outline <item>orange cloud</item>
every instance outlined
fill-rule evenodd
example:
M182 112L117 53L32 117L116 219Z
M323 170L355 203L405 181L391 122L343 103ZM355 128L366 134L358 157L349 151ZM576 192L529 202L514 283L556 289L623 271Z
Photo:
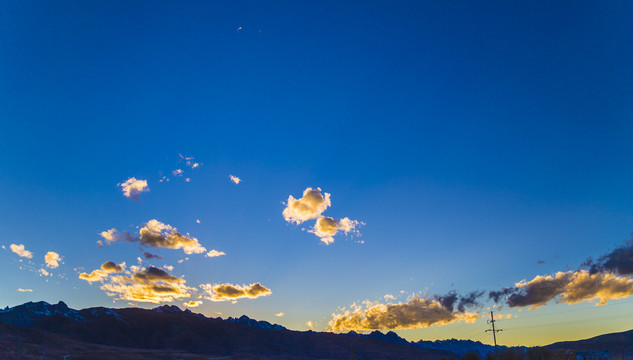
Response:
M243 298L248 298L253 299L272 294L271 290L263 286L259 282L248 285L220 284L204 284L199 286L208 293L207 299L215 302L224 301L231 301Z

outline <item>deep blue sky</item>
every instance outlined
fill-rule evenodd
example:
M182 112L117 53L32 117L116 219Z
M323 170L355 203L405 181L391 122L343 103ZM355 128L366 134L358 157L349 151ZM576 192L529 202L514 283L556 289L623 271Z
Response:
M99 232L113 228L131 230L154 218L197 237L206 248L226 251L227 256L210 259L196 254L180 265L181 251L163 250L157 265L169 264L191 284L260 282L272 289L272 296L229 303L205 302L198 311L226 316L246 314L302 330L309 319L324 329L331 313L341 306L406 290L399 302L416 293L440 294L449 291L494 290L535 276L576 269L588 256L599 256L622 244L633 230L633 150L633 4L626 2L348 2L244 1L156 2L72 1L49 3L34 1L0 2L0 237L1 245L22 244L34 253L33 271L19 271L19 256L8 250L1 255L0 272L12 275L0 285L0 305L13 305L29 300L65 301L76 307L113 304L99 286L77 279L79 266L88 272L108 260L134 264L139 253L134 245L122 243L98 249ZM341 235L328 247L315 236L285 221L281 214L289 195L299 198L308 186L332 194L332 205L324 215L360 220L363 245ZM123 197L117 185L132 177L148 180L151 191L135 202ZM57 251L65 260L47 283L35 273L46 251ZM175 178L168 184L157 181L182 165L179 152L203 164L199 169L190 169L191 183ZM454 337L457 325L401 332L412 339ZM228 181L229 173L245 180L237 186ZM33 293L16 293L17 287L33 289ZM568 306L551 304L544 311Z

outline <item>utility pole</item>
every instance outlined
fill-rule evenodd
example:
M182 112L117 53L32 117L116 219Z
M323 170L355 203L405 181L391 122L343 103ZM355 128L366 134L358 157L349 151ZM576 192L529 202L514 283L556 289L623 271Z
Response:
M491 320L488 320L488 323L492 325L492 329L489 329L484 332L492 331L493 335L494 342L495 348L495 359L497 359L497 350L496 333L502 331L502 329L495 329L495 324L496 320L494 320L494 318L493 311L490 312Z

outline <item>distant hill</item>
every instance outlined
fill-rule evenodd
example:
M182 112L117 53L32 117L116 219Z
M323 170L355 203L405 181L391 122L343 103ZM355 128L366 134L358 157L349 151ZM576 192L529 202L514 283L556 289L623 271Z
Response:
M583 340L573 341L559 342L551 344L545 347L553 350L558 349L564 349L576 351L609 351L610 355L620 356L621 353L628 356L633 355L633 330L623 332L606 334Z
M79 349L77 353L72 353L69 359L81 358L80 352L98 351L102 353L114 348L123 348L122 353L136 354L138 358L161 358L159 354L178 353L180 358L203 355L232 358L289 359L349 359L353 355L354 359L438 359L443 356L458 356L448 351L418 348L409 345L383 341L369 336L351 336L329 333L291 331L275 324L253 320L246 317L228 320L212 318L173 306L163 306L150 310L135 308L114 309L99 307L78 310L70 309L62 302L52 305L45 302L29 303L0 310L0 324L4 324L0 338L15 347L18 342L24 343L22 348L38 354L22 354L25 359L47 351L58 354L69 349ZM94 354L86 358L100 358Z

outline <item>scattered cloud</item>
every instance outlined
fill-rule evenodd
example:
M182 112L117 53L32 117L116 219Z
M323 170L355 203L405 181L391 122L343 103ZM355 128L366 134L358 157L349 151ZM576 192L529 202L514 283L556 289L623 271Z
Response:
M207 293L207 299L215 302L224 301L231 301L243 298L255 299L256 298L272 294L271 290L263 286L259 282L248 285L220 284L203 284L199 286Z
M395 300L396 298L396 297L390 294L386 294L385 296L384 294L384 299L387 300Z
M222 251L212 250L205 255L207 257L217 257L221 256L226 255L226 253Z
M104 231L99 234L105 241L107 245L112 245L110 244L118 240L120 236L116 228L111 228L111 229ZM103 243L100 241L98 241L102 247Z
M199 219L196 219L196 223L200 224L201 223Z
M117 265L117 264L111 261L106 261L108 262L104 262L101 266L101 270L102 270L108 273L119 273L124 271L125 267L125 262L122 263Z
M18 255L18 256L26 258L32 258L33 256L31 251L25 250L25 246L22 244L17 245L15 244L11 244L10 247L11 251L12 251Z
M41 276L45 276L45 277L50 275L52 276L48 271L43 268L39 269L39 272Z
M334 313L328 325L332 331L339 332L352 330L360 331L388 329L392 330L399 329L418 329L433 326L440 326L460 321L473 323L479 316L475 313L452 311L443 306L438 300L420 298L416 296L412 298L406 303L388 304L366 301L361 305L353 304L350 309L342 309L340 314Z
M239 177L233 175L229 175L230 181L237 185L238 184L242 181Z
M32 289L28 289L18 288L17 291L20 292L33 292L33 290Z
M149 260L154 259L162 259L162 256L155 254L153 254L147 251L143 253L143 256L144 258Z
M278 317L284 317L285 315L285 313L283 312L278 312L280 313L276 313L275 316Z
M173 271L174 267L170 265L163 265L163 269L164 268L169 271Z
M179 154L180 159L181 163L183 160L188 168L189 166L191 169L195 169L201 167L199 166L203 165L195 161L194 157L186 157L181 154Z
M194 308L199 306L204 302L200 301L190 301L189 302L185 302L184 301L183 306L189 308Z
M203 253L207 250L202 246L201 246L197 239L190 236L179 233L176 228L153 219L147 222L140 230L140 238L137 240L142 244L148 246L175 249L182 249L187 254L198 254Z
M491 292L489 297L497 302L504 298L509 307L527 307L531 310L536 309L553 300L557 303L573 304L585 301L592 301L599 305L604 305L610 300L624 298L633 295L633 279L606 272L592 273L586 270L560 272L550 276L537 276L528 282L524 280L516 284L514 288L506 288L498 292Z
M334 242L334 238L333 237L339 230L343 231L347 234L350 232L358 232L354 229L361 224L360 222L355 220L351 220L346 217L338 221L330 217L323 216L318 218L313 229L308 231L315 234L320 238L322 242L328 245Z
M182 176L183 172L183 170L181 169L177 169L172 171L172 175L177 176Z
M55 252L49 251L45 256L45 260L46 266L53 269L58 267L59 266L59 262L61 262L61 258L59 254Z
M108 277L108 273L102 270L93 270L93 271L89 273L82 272L79 276L80 279L87 281L91 283L97 281L102 281L103 279Z
M319 188L313 189L309 187L303 192L303 196L299 199L295 199L292 195L289 196L286 207L283 212L283 216L286 221L291 223L300 224L308 220L315 219L319 217L331 204L329 193L321 194L321 189Z
M138 196L143 192L149 192L150 190L148 184L146 180L142 180L131 177L122 184L118 184L122 189L123 195L128 198L130 198L134 200L138 200Z
M305 323L305 324L308 328L310 330L314 330L315 328L315 324L310 320Z
M130 270L121 275L114 275L110 272L103 270L96 270L89 274L84 273L80 274L79 278L90 282L99 281L103 284L99 287L106 292L109 296L115 297L115 300L121 300L156 303L169 302L182 298L191 297L191 291L196 290L185 285L186 281L183 279L169 274L162 269L151 266L148 268L137 266L132 266ZM101 265L103 269L105 265L112 262L108 262Z

